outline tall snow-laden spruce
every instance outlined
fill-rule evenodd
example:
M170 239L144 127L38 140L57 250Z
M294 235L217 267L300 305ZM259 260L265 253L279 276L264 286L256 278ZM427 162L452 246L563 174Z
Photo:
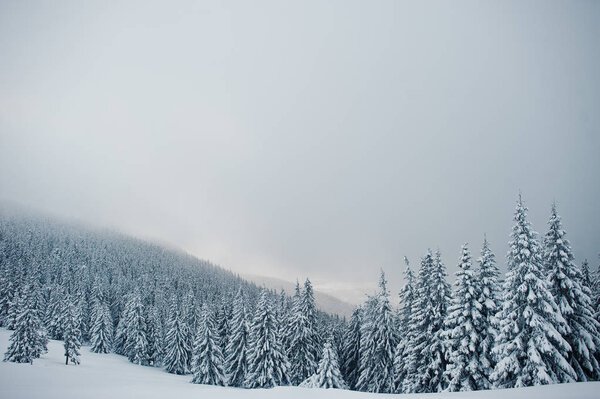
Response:
M397 343L397 333L395 328L394 317L389 300L389 294L384 272L381 270L379 285L380 291L373 301L373 308L374 314L366 327L361 346L361 354L360 375L357 384L359 390L376 393L391 393L395 392L393 375L394 363L394 353Z
M573 382L577 375L567 360L571 347L561 334L569 329L558 308L550 291L548 282L545 277L540 246L527 218L527 210L519 194L514 219L515 223L511 235L510 248L508 254L508 270L504 286L504 296L503 307L499 314L500 328L496 345L493 350L499 360L490 378L496 387L505 388L519 387L567 382Z
M483 307L480 301L481 297L479 282L472 267L472 260L468 245L464 244L462 248L462 253L456 274L455 290L445 323L447 330L447 347L449 352L448 363L446 371L449 391L468 391L484 389L490 385L486 374L488 370L481 364L482 332L484 328L484 320L481 311Z
M480 297L479 302L482 306L480 312L483 319L483 327L481 331L481 340L480 357L479 362L484 369L484 374L487 378L482 381L484 385L481 389L488 389L492 387L488 377L492 374L495 364L495 360L492 354L492 350L498 334L498 329L499 323L496 315L500 309L500 297L502 292L498 280L499 274L499 270L495 262L495 255L491 250L486 236L484 236L484 240L478 262L479 266L478 273L479 289Z
M419 370L422 380L422 387L425 392L439 392L446 389L448 382L446 378L445 372L447 364L447 350L444 337L445 333L445 329L444 322L447 315L447 309L451 299L451 288L446 279L447 274L445 266L441 259L441 254L438 249L435 254L431 276L429 280L430 287L429 292L431 296L432 317L431 322L426 328L426 332L428 339L427 345L423 348L421 354L426 361L421 366Z
M217 332L213 313L208 308L204 303L201 312L201 318L193 349L192 369L193 375L192 383L199 384L216 385L225 386L225 379L223 367L224 360L219 343L219 337Z
M594 313L590 297L591 293L584 283L582 273L575 264L570 244L562 227L561 220L554 203L551 209L551 215L548 223L549 229L544 238L544 264L548 278L550 291L567 325L567 330L563 332L563 336L571 348L568 359L571 366L576 372L578 381L598 380L600 376L600 366L598 362L600 355L600 324L593 317Z
M177 307L176 302L173 298L169 311L171 316L168 325L165 341L164 365L167 372L181 375L189 373L188 363L190 365L191 349L188 345L188 328Z
M303 382L300 386L312 388L327 388L347 389L347 386L341 374L339 367L337 354L332 345L333 338L331 336L324 345L323 352L316 373Z
M226 373L228 381L228 385L239 387L243 387L248 369L248 358L247 354L248 348L248 324L245 301L246 301L243 291L240 286L233 303L233 313L231 323L230 337L227 344L226 351Z
M81 360L79 360L81 344L80 317L76 304L73 301L72 295L66 295L62 308L64 312L64 325L63 334L65 354L65 364L79 364Z
M112 351L113 328L113 321L108 306L102 298L96 298L93 306L92 315L92 324L90 334L91 351L97 353L108 353Z
M17 314L15 328L10 337L10 344L4 356L5 361L21 363L33 363L34 359L38 358L47 351L47 339L40 318L40 313L35 302L35 291L32 286L26 285L18 297L19 299L15 305L17 308Z
M360 360L360 346L361 338L362 310L359 306L353 312L344 334L342 351L343 355L342 374L350 389L355 390L357 389L356 385L359 376Z
M133 363L141 365L148 365L148 343L146 335L146 323L144 315L144 308L141 299L140 292L136 289L130 299L128 309L128 313L124 315L125 321L125 344L124 351L129 360Z
M402 393L402 385L409 373L409 364L407 361L410 355L414 342L414 329L410 319L415 306L416 296L416 284L414 275L407 258L405 256L406 269L404 272L404 277L406 282L400 293L399 330L399 341L395 351L394 368L394 384L396 393Z
M316 309L314 299L313 289L309 279L306 279L303 290L294 309L290 324L290 334L288 355L291 367L289 372L290 380L293 385L298 385L310 376L316 371L319 352L319 339L317 331Z
M148 364L156 367L161 364L164 352L163 349L164 345L162 325L158 313L158 309L154 306L146 306L145 318L146 322L147 353L147 358Z
M410 315L409 322L412 334L410 338L409 345L405 348L406 356L403 362L404 378L401 382L402 387L398 386L397 390L403 393L417 393L426 391L425 381L422 377L421 371L426 367L428 360L424 355L431 339L428 333L428 328L433 322L434 315L430 280L433 274L434 260L431 250L428 250L425 256L422 258L415 290L415 298Z
M288 385L290 381L288 376L289 364L287 357L283 350L278 332L278 327L267 291L263 289L259 300L256 307L250 330L250 350L248 355L249 361L248 372L244 384L246 388L254 388L259 387L266 388L281 385Z

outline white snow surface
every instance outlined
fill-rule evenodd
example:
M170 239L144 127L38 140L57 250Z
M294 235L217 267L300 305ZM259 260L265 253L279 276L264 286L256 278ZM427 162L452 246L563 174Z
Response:
M62 341L50 341L47 354L34 361L33 365L0 362L0 398L84 399L155 398L175 398L179 399L194 398L228 399L235 398L245 399L258 398L309 398L313 399L326 398L349 398L392 397L384 394L371 394L344 390L291 387L278 387L270 389L246 389L190 384L191 375L181 376L169 374L161 369L131 364L125 357L113 354L98 354L90 352L89 347L81 347L81 365L65 365ZM528 399L599 398L600 382L588 383L560 384L516 389L470 392L403 395L392 395L396 397L426 399L476 399L508 399L519 398ZM3 328L0 331L0 350L4 353L8 345L11 332Z

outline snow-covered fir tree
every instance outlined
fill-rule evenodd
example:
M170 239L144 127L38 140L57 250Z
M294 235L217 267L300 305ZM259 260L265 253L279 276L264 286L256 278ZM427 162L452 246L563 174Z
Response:
M570 244L562 227L561 219L557 212L556 204L554 203L551 209L551 215L548 223L549 229L544 238L544 264L548 277L550 291L562 316L566 320L567 330L563 336L571 348L568 359L571 366L576 372L578 381L598 380L600 376L600 366L598 362L600 355L600 324L593 318L594 312L590 297L591 293L583 282L583 275L575 263Z
M129 300L128 311L124 316L125 320L125 345L124 350L125 354L132 363L143 365L148 365L148 343L146 335L146 322L144 316L145 311L141 299L140 292L136 289Z
M589 263L587 259L584 259L581 266L582 280L582 284L586 286L590 291L590 299L592 299L591 296L592 289L594 282L594 281L591 270L590 271Z
M201 316L199 327L194 344L192 366L193 377L192 383L198 384L217 385L224 386L226 382L223 367L224 362L223 357L219 343L219 338L215 323L214 316L205 303L202 307Z
M4 356L4 360L19 363L33 363L34 359L38 358L47 351L47 340L45 330L40 319L40 313L35 302L35 291L32 286L26 285L18 297L19 299L16 305L18 313L14 330L10 337L10 344Z
M495 364L495 360L491 353L498 334L498 322L496 315L500 309L500 297L502 292L498 278L500 273L495 261L495 255L491 250L486 236L484 236L484 240L478 262L479 266L478 271L478 276L481 310L480 310L483 320L483 327L481 331L481 343L479 363L485 369L484 374L487 378L481 381L483 384L482 389L487 389L491 388L489 377L493 371Z
M395 392L402 393L402 384L407 377L409 371L407 367L408 363L407 360L412 349L414 335L413 326L411 323L411 315L415 307L416 295L415 279L414 274L410 266L407 258L405 257L406 268L404 272L404 278L406 283L400 292L400 308L398 318L398 330L399 334L398 343L395 353L394 366L394 382Z
M322 355L318 365L316 373L304 381L300 386L311 388L328 388L347 389L347 386L341 374L339 367L337 354L332 345L333 337L330 337L324 345Z
M189 373L188 365L191 363L191 349L188 345L188 328L177 307L176 302L173 298L171 305L170 312L171 316L169 321L165 338L165 342L164 365L167 372L180 375Z
M231 323L230 337L226 349L226 373L228 380L228 385L239 387L243 386L247 374L248 366L247 348L248 344L248 322L246 308L246 298L240 286L233 302L233 313Z
M360 362L360 347L361 337L362 311L361 307L357 307L353 312L346 328L343 340L343 347L342 351L343 357L343 364L341 368L344 379L347 383L350 389L357 389L356 385L359 376Z
M65 364L69 365L69 362L76 365L80 363L79 357L80 355L81 342L80 321L79 309L74 302L72 296L67 294L63 302L62 308L64 312L63 321L64 319L63 333L65 356Z
M448 305L451 299L451 289L449 284L446 280L447 275L445 266L441 259L441 252L437 250L435 256L431 276L429 280L430 287L429 292L431 296L432 317L431 322L426 329L426 335L430 338L420 354L427 360L421 366L419 370L422 380L422 386L426 392L438 392L444 390L447 386L447 381L445 373L447 362L447 350L444 337L445 331L444 321L446 318Z
M365 328L361 333L362 340L361 345L360 373L357 384L358 390L377 393L391 393L395 391L393 374L394 364L394 353L397 343L397 334L394 323L394 316L389 301L389 294L384 272L381 271L379 284L380 292L373 300L372 306L373 314Z
M300 295L299 299L294 307L294 312L291 316L289 344L288 355L291 366L289 373L292 385L297 385L313 374L316 370L319 353L319 340L317 329L316 309L314 301L314 295L311 282L307 279L304 285L304 289Z
M415 298L409 320L411 331L410 340L405 349L406 355L402 366L404 375L400 388L398 380L397 390L406 393L413 393L426 391L423 378L419 371L426 367L428 359L423 355L429 346L430 338L428 334L428 329L432 322L434 316L433 309L430 280L433 273L434 259L431 250L428 250L425 256L422 258L415 290Z
M155 306L146 306L146 312L145 316L146 324L147 352L146 357L149 365L156 366L161 364L163 355L163 334L161 322L158 313L158 311Z
M493 351L499 360L490 378L496 387L506 388L539 385L561 382L573 382L577 376L568 361L570 346L562 335L569 327L560 312L549 289L543 268L543 262L540 246L527 218L527 210L519 194L514 219L515 223L511 235L510 248L508 254L508 270L504 286L504 296L503 307L499 314L500 324L499 334Z
M447 346L449 352L448 363L446 371L449 391L467 391L484 389L490 385L486 374L488 369L481 364L481 334L484 329L484 320L481 311L482 307L479 282L472 267L472 260L468 245L464 244L462 248L462 253L456 274L455 289L452 300L445 323L447 329L446 336L448 341Z
M278 327L267 291L263 289L259 300L256 307L250 330L250 342L248 356L249 361L248 372L244 384L245 387L250 388L261 387L266 388L281 385L289 385L289 379L288 373L289 367L289 362L281 344L280 338L278 335Z
M92 317L92 324L90 337L91 349L92 352L101 353L110 353L112 349L113 329L113 321L108 306L104 301L102 297L97 297L93 306Z

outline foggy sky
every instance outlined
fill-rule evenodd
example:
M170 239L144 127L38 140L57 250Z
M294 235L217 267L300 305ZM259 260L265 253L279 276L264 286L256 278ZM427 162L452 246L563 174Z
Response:
M486 232L501 266L504 262L516 198L521 189L535 230L544 234L552 200L556 200L578 263L586 256L596 268L600 249L600 1L432 1L327 1L36 2L0 1L0 198L139 236L172 244L233 270L293 280L310 276L319 286L364 287L376 283L380 267L387 272L394 291L400 288L404 254L416 265L428 247L440 248L450 272L455 272L462 242L469 242L476 256Z

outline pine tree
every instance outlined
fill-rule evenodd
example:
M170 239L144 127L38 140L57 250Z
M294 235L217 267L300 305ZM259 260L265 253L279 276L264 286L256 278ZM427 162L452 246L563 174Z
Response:
M16 306L18 310L18 315L16 319L15 329L10 338L11 342L4 356L4 360L19 363L33 363L34 359L38 358L47 351L47 339L40 319L39 312L35 303L35 293L33 287L27 285L23 289Z
M312 286L309 280L307 279L298 303L295 307L291 322L291 336L288 354L291 366L290 373L290 380L293 385L298 385L315 372L317 367L318 353L318 340L316 317L316 311Z
M563 336L571 348L568 359L571 366L576 372L578 381L597 380L600 376L600 366L598 362L600 355L600 325L593 317L594 311L591 303L590 292L583 282L583 277L581 272L575 264L570 244L562 227L560 217L557 213L556 204L552 204L550 219L548 223L549 229L544 239L544 261L550 287L550 291L568 327Z
M144 308L142 304L139 291L136 289L130 299L130 303L127 307L129 312L125 315L125 342L124 351L130 362L141 365L147 365L148 343L146 335L146 322L144 316Z
M147 352L146 356L149 364L155 366L161 364L163 353L163 338L162 327L156 306L146 306L146 336L148 344L147 347Z
M406 268L404 275L406 282L400 293L400 308L398 320L399 325L398 329L399 333L398 344L395 351L394 368L394 385L396 393L402 393L402 384L405 380L409 372L407 360L411 352L414 338L414 330L411 321L411 315L415 306L416 296L415 278L407 258L405 257Z
M112 350L113 328L113 323L108 306L101 298L97 298L94 304L92 314L91 341L91 351L97 353L108 353Z
M561 334L568 328L550 292L547 281L544 277L540 246L527 218L527 209L519 195L514 219L515 223L512 232L508 257L508 270L504 286L504 296L503 307L499 315L501 323L496 345L493 350L499 360L490 378L496 387L506 388L548 384L559 382L573 382L577 376L567 360L570 347Z
M233 303L233 313L231 323L230 338L226 350L226 368L228 379L228 384L232 386L242 387L247 374L248 366L247 348L248 344L248 324L245 303L245 298L242 289L239 288Z
M582 284L586 286L590 291L590 294L594 283L594 281L589 267L589 263L587 259L586 258L582 263L581 269L582 277ZM592 299L591 296L590 299Z
M277 322L275 318L267 291L263 290L256 307L250 330L250 344L248 373L244 383L245 387L250 388L261 387L265 388L280 385L289 385L289 380L288 374L289 366L289 362L284 352L279 338L277 333L278 329Z
M431 298L432 314L431 322L426 329L426 334L429 339L422 351L421 354L426 361L422 363L419 372L421 375L423 388L427 392L439 392L445 389L447 385L447 380L445 376L445 371L447 363L447 349L444 345L445 341L444 337L445 333L444 321L447 314L447 307L451 300L451 290L450 286L446 280L447 275L445 266L442 261L440 251L437 249L433 265L432 274L429 281L430 286L429 291Z
M196 336L193 352L192 368L193 376L192 383L199 384L216 385L225 386L225 380L223 366L223 357L219 343L214 317L205 304L204 304L201 311L202 317L199 324L199 329Z
M492 351L498 332L499 323L496 316L501 307L499 302L501 294L501 288L498 281L499 271L495 262L495 255L491 250L486 236L484 240L481 251L481 255L478 260L479 265L478 276L481 309L480 312L483 319L483 327L481 331L481 345L479 362L483 368L486 378L482 380L483 385L480 389L491 389L491 384L489 381L489 377L492 373L495 366L495 360L492 355Z
M187 339L188 335L188 328L181 316L175 305L173 300L170 311L171 317L169 321L168 328L165 338L165 344L164 365L167 372L180 375L189 373L188 365L192 362L188 360L191 356L191 349L189 348Z
M338 360L336 352L332 346L332 342L333 338L332 337L324 344L323 352L316 373L303 382L300 386L312 388L328 388L347 389L347 386L343 378L339 369Z
M78 310L78 308L74 302L72 296L67 294L63 302L62 308L64 312L64 325L63 334L65 354L65 364L68 366L69 362L76 365L80 363L79 358L80 354L79 352L81 345L81 333L79 329L80 323L80 316Z
M422 355L429 346L430 338L428 328L433 322L434 315L433 310L431 287L430 280L433 274L434 260L431 250L428 250L425 256L422 258L415 290L415 298L412 309L410 313L409 323L411 330L411 334L409 337L409 342L405 349L406 353L403 366L404 379L402 381L402 388L398 387L397 390L406 393L412 393L425 392L426 388L420 371L426 367L428 359Z
M360 360L360 347L361 337L362 311L360 307L358 307L353 312L349 323L346 329L343 341L343 365L342 370L344 378L347 382L350 389L355 390L357 389L356 385L359 376Z
M486 370L480 362L481 340L481 333L484 328L484 319L480 311L483 307L480 301L481 297L479 282L471 266L471 255L468 247L465 243L462 247L462 254L456 275L454 296L445 323L447 330L448 347L449 351L448 365L446 370L449 391L467 391L483 389L489 385L486 374Z
M381 393L391 393L395 391L394 386L393 367L394 369L394 353L397 343L397 335L395 330L393 313L389 301L389 293L386 286L387 282L382 270L379 283L380 291L373 303L374 307L374 313L371 322L367 325L365 333L362 335L364 344L361 344L361 361L360 374L357 385L360 390L368 392Z

